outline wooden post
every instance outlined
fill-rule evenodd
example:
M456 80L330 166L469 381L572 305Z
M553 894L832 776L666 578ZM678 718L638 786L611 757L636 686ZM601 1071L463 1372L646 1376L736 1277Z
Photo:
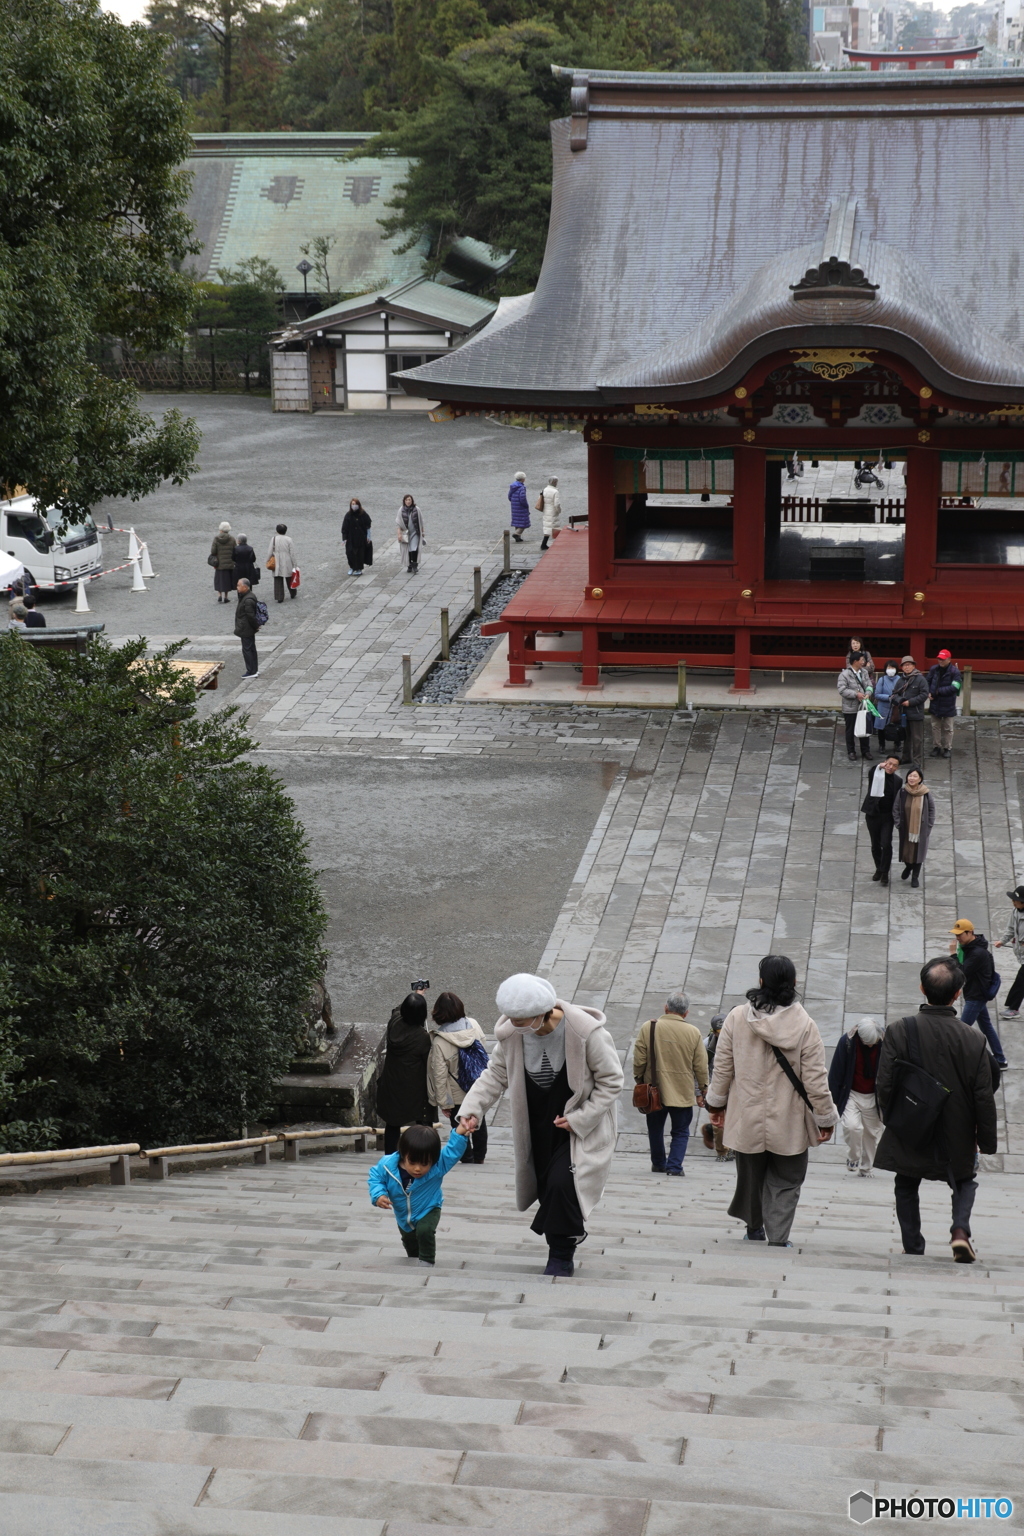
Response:
M444 661L450 660L449 612L448 607L442 607L440 611L441 642L440 649L440 658Z
M747 692L754 692L751 682L750 660L751 656L750 633L749 629L743 628L734 631L734 682L728 691L732 693Z
M403 705L412 705L413 699L412 692L411 659L410 654L403 654L402 659L402 681Z
M511 535L509 529L505 529L503 533L503 574L507 575L511 573Z
M600 678L600 668L598 664L598 629L593 625L586 625L582 632L582 653L583 659L581 680L577 687L581 690L594 690L603 687Z
M905 503L904 565L903 573L904 609L906 617L923 617L923 612L913 597L914 591L925 591L934 578L938 524L938 511L941 494L941 464L939 454L923 448L908 448L907 453L907 485Z
M973 666L965 666L963 670L962 711L963 716L969 716L972 711L972 698Z
M591 586L603 586L613 573L616 508L614 448L590 442L588 446L588 581Z
M522 626L514 625L509 629L508 650L509 677L503 686L520 688L532 686L532 681L525 676L525 633Z
M686 697L687 685L687 664L684 658L678 661L677 678L677 708L684 711L687 707Z
M473 568L474 608L474 612L478 617L482 616L482 574L481 567L478 566Z
M765 537L765 455L762 449L744 446L734 448L733 575L743 588L755 589L764 579Z

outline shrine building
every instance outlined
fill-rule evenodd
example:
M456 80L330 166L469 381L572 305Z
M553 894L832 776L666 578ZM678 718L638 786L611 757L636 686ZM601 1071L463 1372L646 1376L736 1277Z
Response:
M853 633L879 658L912 653L924 669L944 646L978 672L1024 673L1024 177L1024 71L940 70L779 75L675 75L570 71L572 117L553 123L554 181L549 237L537 290L474 340L399 377L408 393L444 402L454 415L509 411L578 419L589 447L589 527L560 534L488 632L509 632L509 686L528 686L540 633L579 637L558 659L582 665L582 687L598 686L601 665L730 667L737 692L751 688L751 669L839 669ZM802 494L812 471L846 476L847 495ZM869 493L848 493L856 462L872 478Z

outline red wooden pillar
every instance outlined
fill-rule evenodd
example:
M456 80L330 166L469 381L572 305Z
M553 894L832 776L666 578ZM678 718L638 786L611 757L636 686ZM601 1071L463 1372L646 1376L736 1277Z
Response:
M737 614L753 614L753 595L764 579L765 539L765 456L762 450L746 446L734 449L733 539L734 575L741 585ZM745 627L734 632L734 679L731 692L752 692L750 666L750 630Z
M734 449L733 538L734 575L744 589L754 590L764 579L765 527L765 456L762 450L746 446Z
M504 687L528 687L532 685L525 675L525 630L520 626L514 626L509 630L508 649L508 665L509 675Z
M592 442L588 446L588 489L589 581L591 586L604 586L611 577L614 557L615 507L614 447Z
M905 502L904 569L904 613L909 617L922 617L921 605L915 601L914 592L924 592L933 581L936 556L939 506L941 497L941 460L938 451L911 447L907 452L907 480Z
M598 631L595 625L585 625L582 631L582 655L583 659L581 680L578 686L580 689L593 690L602 687L598 662Z

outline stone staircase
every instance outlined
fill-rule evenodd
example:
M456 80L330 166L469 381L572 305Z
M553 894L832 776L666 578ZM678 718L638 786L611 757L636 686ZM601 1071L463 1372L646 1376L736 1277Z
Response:
M391 1215L370 1209L364 1179L374 1154L309 1155L299 1165L217 1169L128 1186L53 1189L4 1199L0 1336L0 1530L8 1536L444 1536L474 1528L510 1536L773 1536L848 1531L847 1498L861 1488L884 1497L1014 1496L1024 1449L1024 1276L1019 1263L1021 1181L1013 1175L983 1177L976 1212L977 1266L953 1267L946 1244L948 1205L939 1187L925 1187L927 1256L902 1256L887 1175L861 1181L827 1160L813 1160L789 1251L748 1244L726 1212L733 1172L692 1144L685 1181L653 1175L642 1154L621 1154L572 1281L543 1279L544 1247L512 1204L510 1152L499 1130L489 1162L450 1174L434 1272L404 1259ZM1021 1501L1004 1527L1021 1527Z

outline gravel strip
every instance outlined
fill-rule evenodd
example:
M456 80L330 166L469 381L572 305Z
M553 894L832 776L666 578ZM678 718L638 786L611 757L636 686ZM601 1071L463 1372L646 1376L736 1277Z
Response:
M440 704L452 703L467 684L474 671L495 644L495 637L481 637L480 624L498 618L518 588L530 573L522 570L500 578L485 600L481 617L472 616L451 641L449 662L437 661L422 682L415 695L417 702Z

